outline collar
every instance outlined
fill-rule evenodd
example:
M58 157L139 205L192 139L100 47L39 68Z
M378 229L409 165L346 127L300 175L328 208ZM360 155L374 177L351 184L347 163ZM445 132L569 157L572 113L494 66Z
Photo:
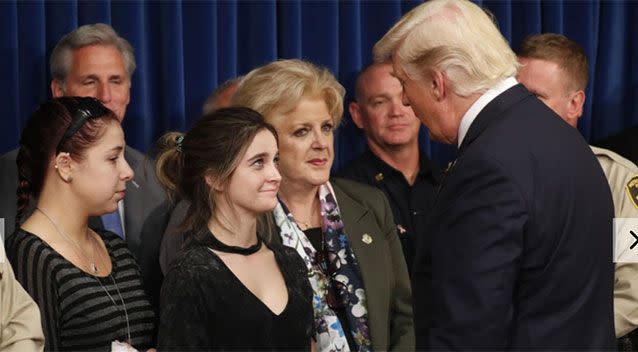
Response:
M442 176L442 172L438 166L427 158L419 148L419 170L416 177L427 177L429 174L436 182L440 182ZM403 177L404 177L401 172L385 162L375 154L368 148L367 148L364 154L371 162L375 167L383 173L395 173Z
M514 77L508 77L498 83L488 90L477 99L466 112L462 118L459 128L457 146L460 147L471 125L478 115L488 103L489 103L499 95L510 88L514 86L518 83Z
M0 241L3 243L0 243L0 266L7 261L6 258L6 254L4 246L4 236L0 236ZM0 275L1 277L1 273L0 271Z

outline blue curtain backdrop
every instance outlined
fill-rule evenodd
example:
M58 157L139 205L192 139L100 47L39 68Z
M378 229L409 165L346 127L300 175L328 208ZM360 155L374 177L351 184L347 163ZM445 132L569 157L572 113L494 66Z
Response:
M48 60L52 48L62 35L83 24L98 22L109 23L135 47L138 68L133 77L131 100L124 123L128 144L144 151L148 150L159 135L168 130L184 130L198 117L205 96L220 83L277 58L303 58L328 67L351 93L355 73L370 61L372 45L404 14L422 1L304 1L296 0L274 1L101 1L30 1L2 0L0 4L0 84L2 127L0 131L0 153L16 148L20 131L32 110L42 101L50 98ZM584 46L590 62L590 74L585 113L579 125L585 139L596 140L638 123L638 74L633 63L638 62L638 2L628 1L487 0L478 2L493 12L505 37L515 48L526 35L543 32L563 33ZM335 169L360 153L364 147L364 138L347 117L336 135ZM421 141L424 151L442 163L452 157L453 149L430 142L423 131Z

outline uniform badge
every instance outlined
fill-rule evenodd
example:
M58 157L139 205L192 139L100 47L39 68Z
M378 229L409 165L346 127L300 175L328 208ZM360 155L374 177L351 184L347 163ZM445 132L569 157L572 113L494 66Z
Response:
M371 244L373 240L371 236L367 233L362 236L362 242L364 242L366 244Z
M626 190L629 197L636 208L638 208L638 176L634 176L634 177L630 179L626 186Z
M374 177L375 181L377 182L381 182L384 178L384 177L383 173L377 173Z

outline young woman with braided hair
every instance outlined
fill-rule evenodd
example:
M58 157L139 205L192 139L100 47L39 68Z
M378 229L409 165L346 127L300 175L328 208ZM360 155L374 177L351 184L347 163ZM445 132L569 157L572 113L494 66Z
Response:
M124 199L126 184L134 175L123 155L125 143L122 129L115 115L94 98L62 97L42 104L32 115L22 133L17 161L19 177L16 231L7 241L7 253L18 280L40 307L46 350L108 350L114 347L148 348L152 344L155 327L154 314L142 288L139 267L124 241L115 234L107 231L94 231L88 227L89 217L112 212L118 209L118 202ZM35 206L30 207L30 199L35 199Z

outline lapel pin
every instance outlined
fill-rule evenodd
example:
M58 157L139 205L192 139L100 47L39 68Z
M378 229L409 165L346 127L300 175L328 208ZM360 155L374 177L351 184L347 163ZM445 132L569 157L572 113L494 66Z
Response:
M397 228L400 234L401 235L405 234L407 231L400 223L399 225L398 223Z
M367 233L362 236L362 242L364 242L366 244L371 244L373 240L371 236Z
M379 173L375 175L374 178L376 182L381 182L384 178L384 177L383 173Z

